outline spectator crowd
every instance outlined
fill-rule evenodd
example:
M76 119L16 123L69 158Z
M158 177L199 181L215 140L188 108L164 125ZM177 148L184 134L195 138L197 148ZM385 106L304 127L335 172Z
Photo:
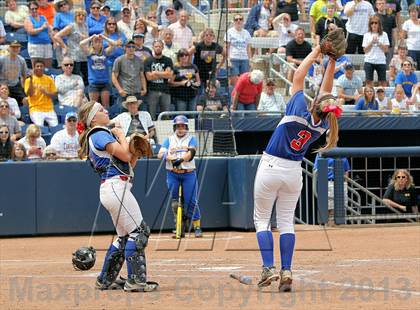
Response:
M402 15L401 1L387 0L310 0L239 0L227 2L229 8L250 7L248 14L229 14L233 17L226 32L219 37L211 27L197 33L189 19L195 12L177 0L83 0L27 1L6 0L6 11L0 23L0 161L51 160L77 158L78 139L77 126L77 111L82 102L89 100L98 101L109 111L113 123L121 125L127 136L136 131L144 133L152 143L156 133L154 122L162 111L206 111L253 110L273 112L284 111L287 99L282 96L276 79L268 78L262 71L252 67L251 59L260 54L260 50L252 48L252 38L278 37L278 48L264 48L263 53L280 53L288 63L286 78L291 81L295 69L328 32L339 27L346 31L348 44L346 55L337 60L334 85L335 93L343 105L352 105L355 110L389 110L395 113L419 111L420 87L416 70L420 64L420 1L406 0L408 11ZM308 78L312 91L316 94L327 60L320 58L310 71ZM190 1L193 6L203 10L203 3L212 8L224 7L225 1ZM350 54L364 54L363 70L356 70ZM310 34L305 31L305 25L309 25Z

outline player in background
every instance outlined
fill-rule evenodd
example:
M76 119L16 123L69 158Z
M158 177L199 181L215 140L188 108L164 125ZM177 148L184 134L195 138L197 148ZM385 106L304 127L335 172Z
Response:
M177 115L173 121L173 126L174 134L165 139L159 151L158 158L166 160L167 178L167 182L168 188L171 194L172 202L171 206L176 220L178 202L179 186L182 185L183 204L184 208L183 213L183 227L189 231L191 219L193 225L195 237L202 237L202 232L200 222L201 217L197 199L197 189L198 187L195 162L194 157L196 152L197 144L196 138L188 133L188 120L186 116L182 115Z
M256 229L256 235L262 258L263 266L259 287L269 286L272 281L276 281L280 278L279 291L291 291L292 279L292 260L295 242L294 221L295 209L302 189L302 173L301 162L310 145L329 129L330 133L329 139L326 145L317 151L324 151L334 147L338 139L338 124L337 119L341 113L341 108L336 105L336 98L330 94L333 86L335 64L335 60L330 57L318 95L308 109L304 96L304 79L309 69L321 53L321 49L318 45L304 60L295 72L291 89L291 97L286 107L285 115L281 120L274 132L262 157L256 174L254 188L254 222ZM276 271L273 254L274 245L270 224L272 209L276 201L277 223L280 234L279 241L280 245L281 267L280 276Z

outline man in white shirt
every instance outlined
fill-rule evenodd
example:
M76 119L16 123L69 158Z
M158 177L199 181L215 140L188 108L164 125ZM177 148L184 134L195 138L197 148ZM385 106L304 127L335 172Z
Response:
M58 152L57 157L64 159L78 159L79 136L76 130L76 125L78 120L76 112L68 112L65 117L65 128L55 133L52 138L50 145Z
M57 90L58 94L58 98L59 104L69 106L76 107L80 106L84 97L84 85L82 77L78 75L73 74L74 62L70 57L65 56L63 59L61 67L62 67L63 73L55 77L55 83Z
M363 84L360 78L354 75L354 69L353 65L349 63L345 67L345 73L338 78L336 87L337 91L337 95L340 99L344 100L344 104L349 105L355 104L358 99L363 95L363 87L362 89Z
M175 23L172 24L168 26L168 28L173 30L174 36L173 40L180 48L184 48L189 49L192 44L193 33L191 29L187 26L187 24L189 17L188 12L182 9L179 13L179 20Z
M349 2L345 5L344 12L348 19L346 25L346 29L348 33L348 39L347 37L348 46L346 52L348 54L364 54L362 45L363 39L364 34L368 32L368 25L369 17L375 15L373 7L368 1L362 0L355 0Z
M132 38L133 34L133 30L135 25L135 21L131 19L132 15L130 7L126 6L121 9L122 15L122 19L117 22L118 30L122 32L126 37L129 41Z

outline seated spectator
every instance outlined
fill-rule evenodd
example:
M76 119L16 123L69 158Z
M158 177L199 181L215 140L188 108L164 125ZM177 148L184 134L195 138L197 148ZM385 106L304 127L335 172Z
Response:
M174 34L174 36L173 41L181 48L185 48L187 49L191 47L192 43L193 35L194 35L192 30L191 29L187 24L189 19L189 15L187 11L185 10L180 10L179 13L179 20L176 22L168 26L168 28L172 30Z
M385 91L383 87L377 87L376 92L376 101L378 104L380 110L391 110L392 108L391 100L387 97L386 96Z
M266 86L263 92L262 92L258 106L258 111L273 112L281 112L285 111L285 103L283 98L281 94L277 92L275 92L275 80L270 78L266 80Z
M263 0L261 4L257 4L253 6L248 14L247 20L244 27L249 33L251 36L258 37L266 37L269 30L269 20L272 15L271 6L271 0Z
M88 29L86 23L86 11L78 9L75 12L74 22L69 24L62 30L55 34L54 39L57 43L61 46L63 55L71 58L74 62L73 73L79 75L83 78L84 84L87 85L88 83L88 78L87 59L86 55L83 51L79 44L84 39L88 38ZM67 38L65 43L64 38Z
M160 112L169 111L170 109L171 100L169 82L173 77L173 64L171 59L163 55L163 42L156 40L153 44L153 56L147 59L144 64L144 70L147 81L147 89L148 95L147 100L149 113L154 121L157 116L157 108L160 107Z
M305 7L304 2L303 0L276 0L275 5L275 16L277 16L283 13L287 13L290 14L292 22L296 22L299 20L298 9L298 5L299 7L301 19L302 21L306 21L307 19Z
M407 110L407 100L405 95L404 90L401 86L397 86L395 89L394 96L391 100L392 113L396 114L400 113L400 110Z
M54 81L51 77L44 74L45 66L43 60L35 60L34 63L33 76L32 74L25 80L25 91L28 97L30 117L33 123L39 126L44 126L44 122L48 122L48 126L54 127L58 125L58 120L53 106L53 102L52 98L57 95L57 90Z
M176 111L195 111L195 104L197 93L201 83L199 73L197 66L191 63L190 56L187 49L181 48L178 53L177 57L177 61L174 67L174 79L169 82L169 84L171 87L171 96L172 102L175 106Z
M1 83L6 83L9 88L11 97L16 99L19 105L22 105L22 101L25 97L23 86L26 79L27 66L24 58L19 55L21 47L21 44L17 41L13 41L9 46L9 51L8 55L0 56L0 79Z
M118 115L110 121L112 123L120 127L124 133L126 137L130 137L134 133L139 133L145 135L150 141L155 135L155 127L151 118L150 114L146 111L139 111L139 108L142 102L134 96L128 96L122 104L123 107L128 110L128 112L124 112Z
M10 115L10 111L8 102L4 100L0 100L0 125L6 125L8 128L11 141L14 142L21 137L21 129L16 117Z
M226 33L224 38L225 44L225 51L226 49L230 68L229 76L230 80L230 85L234 86L235 85L239 75L249 71L249 61L252 56L250 44L251 37L249 33L243 27L243 17L239 14L235 14L234 19L234 26L228 29Z
M78 75L72 74L74 66L74 62L71 58L66 56L63 60L62 66L63 74L56 76L55 81L56 88L57 88L59 104L74 107L79 107L83 101L84 95L84 85L82 77Z
M102 35L93 35L88 38L81 41L80 46L81 48L87 56L88 67L89 97L91 101L99 102L99 97L101 103L105 108L109 108L110 86L110 74L108 68L107 58L116 42ZM110 43L108 48L104 49L103 44L103 40L106 40Z
M198 112L207 111L223 111L228 112L228 104L226 98L226 96L222 96L218 94L219 82L216 80L212 80L207 83L205 93L200 96L197 102L196 109Z
M147 48L152 48L153 41L159 38L159 33L157 24L151 21L149 21L143 18L140 18L136 20L134 28L134 33L141 33L145 35L144 44Z
M348 57L344 55L343 55L336 60L335 67L334 79L337 79L345 73L345 69L346 65L351 63ZM324 61L324 65L326 69L328 63L328 58L326 58L327 61Z
M144 73L144 63L139 57L135 56L135 42L132 40L126 42L125 47L125 53L117 58L114 63L112 70L112 82L114 86L118 91L119 95L118 100L118 106L129 96L136 96L140 100L147 94L147 85Z
M12 152L13 144L13 143L10 138L9 129L7 125L0 125L0 162L10 160Z
M413 178L407 169L397 169L394 173L384 195L383 202L387 205L400 211L408 213L418 213L418 200L413 180Z
M54 134L51 140L50 146L54 147L56 151L57 158L65 159L69 160L78 158L79 140L78 142L79 136L76 127L78 119L77 112L68 112L65 117L64 129L59 131Z
M143 62L148 58L152 56L152 50L145 46L144 45L144 34L140 33L134 33L132 37L133 42L134 40L135 46L135 56L139 57Z
M232 93L232 111L239 110L257 110L262 90L264 75L263 71L257 70L253 70L253 71L242 74L239 78L236 84Z
M344 23L343 22L339 17L335 16L336 12L336 5L331 3L330 3L326 6L327 10L327 16L320 17L316 23L315 26L315 44L318 45L319 43L329 31L339 28L345 29Z
M373 76L375 70L377 72L379 84L384 87L387 86L386 73L387 66L386 63L386 54L388 50L389 46L389 42L387 34L382 30L382 25L379 17L376 15L371 17L370 16L368 28L369 30L363 37L363 41L362 45L364 49L365 55L365 60L364 67L366 78L366 85L373 86Z
M55 8L54 10L54 5L53 3L49 3L48 0L37 0L38 6L39 6L38 10L38 14L44 16L47 20L50 26L53 26L54 21L54 17L56 13Z
M364 96L358 100L357 104L356 102L355 110L379 110L379 106L375 99L375 93L373 87L369 86L364 87Z
M344 100L344 104L348 104L350 105L355 104L358 99L362 96L363 92L363 87L362 89L363 84L360 78L354 75L354 66L350 63L345 66L345 73L338 78L336 87L337 91L337 97Z
M363 0L355 0L347 2L344 8L344 12L348 18L346 25L346 29L348 34L347 39L348 44L346 52L348 54L364 54L363 46L362 48L364 34L368 32L369 18L375 14L372 4L367 1Z
M305 40L305 32L303 28L298 28L295 32L295 38L289 42L286 46L286 55L287 61L291 64L296 68L300 65L303 60L312 50L312 45ZM288 72L288 76L289 81L293 81L294 70L290 69Z
M29 11L27 6L25 5L17 5L16 0L6 0L7 9L4 16L5 20L5 24L11 27L12 27L13 31L16 32L23 33L25 32L24 27L24 23L25 19L29 16Z
M289 14L286 13L282 13L273 19L272 23L274 28L277 32L279 36L279 44L278 53L285 53L286 51L286 46L290 41L294 39L295 35L295 31L299 28L299 26L293 23L291 23L291 19Z
M54 134L51 140L50 146L54 147L56 151L57 158L70 160L71 159L78 159L79 140L79 136L76 127L78 119L77 113L73 112L68 112L65 117L65 122L64 129L59 131Z
M417 68L420 68L420 42L419 37L420 29L419 8L414 4L409 5L409 14L410 18L403 23L402 28L401 39L407 39L408 55L416 62Z
M52 31L52 27L48 22L46 16L38 14L39 7L36 1L29 1L30 16L25 20L24 25L25 29L28 34L28 52L31 59L33 69L35 66L35 60L39 59L43 60L45 66L49 68L52 66L52 59L53 55L51 41ZM42 1L46 3L46 0L40 0Z
M28 159L27 152L25 146L19 143L14 143L12 148L11 155L11 159L7 162L31 161Z
M101 3L95 0L90 3L90 13L87 19L87 23L89 34L89 36L102 33L104 28L104 25L107 19L106 17L100 14Z
M398 51L397 55L394 55L389 65L389 84L391 87L395 87L395 78L399 71L403 69L403 63L406 59L407 60L412 64L414 63L413 59L409 56L407 56L407 48L405 44L404 43L400 43L398 47Z
M9 112L10 116L14 116L16 119L20 119L21 116L21 112L18 105L17 101L13 98L9 97L9 89L7 85L8 84L2 84L1 82L0 87L0 101L5 101L8 103L9 107Z
M131 15L132 15L131 8L127 6L124 6L121 10L122 14L122 18L117 23L118 29L124 34L127 39L129 39L133 37L135 22L132 20Z
M54 17L53 30L54 34L58 33L68 25L73 23L75 15L72 11L73 7L72 0L54 0L54 6L56 13ZM61 47L58 42L55 42L55 53L58 66L61 66L63 58L63 52Z
M177 54L180 48L179 45L173 42L173 32L171 29L167 28L162 30L161 35L164 45L164 47L162 53L164 56L168 57L173 61L171 62L176 63L177 59Z
M412 96L409 100L411 105L412 104L413 106L413 111L419 111L420 109L420 82L419 82L413 87L412 92Z
M207 86L206 84L208 80L216 78L218 70L225 64L225 59L226 55L224 50L222 46L215 42L215 37L214 32L212 28L206 28L203 32L203 36L200 42L194 44L188 51L190 55L194 55L194 64L198 67L201 84L201 89L204 90ZM217 58L217 54L222 55L220 62L218 64Z
M398 72L398 73L395 80L396 87L400 86L404 89L405 95L409 98L411 98L412 94L412 89L414 85L418 82L416 74L413 71L413 67L412 63L408 60L405 60L402 64L402 70Z
M45 140L41 136L41 131L39 127L35 124L31 124L27 127L25 136L17 142L25 147L28 159L41 159L44 150L46 146Z
M56 161L58 158L56 149L51 145L48 145L43 151L42 158L43 160L50 161Z

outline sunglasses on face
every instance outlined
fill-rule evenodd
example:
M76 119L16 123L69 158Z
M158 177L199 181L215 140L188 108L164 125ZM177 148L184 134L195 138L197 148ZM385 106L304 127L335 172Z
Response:
M63 66L68 67L72 67L75 65L72 63L65 63L67 64L63 64Z
M188 54L180 54L179 57L183 57L190 56Z
M397 179L405 179L407 177L405 176L397 176Z
M369 24L373 25L374 24L378 24L378 22L372 22Z
M46 155L47 157L52 156L56 156L56 153L47 153Z
M9 134L9 132L7 131L0 131L0 134Z
M135 45L130 45L126 46L126 48L132 49L136 48Z
M9 106L7 105L0 105L0 108L9 108Z
M106 25L111 26L115 26L117 24L115 23L109 23Z
M86 17L86 14L82 13L79 13L75 16L79 16Z
M68 4L65 2L61 3L59 6L60 8Z
M91 10L99 10L100 8L101 7L93 6L95 7L91 7Z
M244 19L242 18L235 18L234 21L242 21Z
M71 118L66 121L68 122L77 122L77 119L73 118Z
M165 12L166 16L172 15L175 13L171 11L168 11L166 14Z
M34 7L29 9L32 11L37 11L38 7Z

